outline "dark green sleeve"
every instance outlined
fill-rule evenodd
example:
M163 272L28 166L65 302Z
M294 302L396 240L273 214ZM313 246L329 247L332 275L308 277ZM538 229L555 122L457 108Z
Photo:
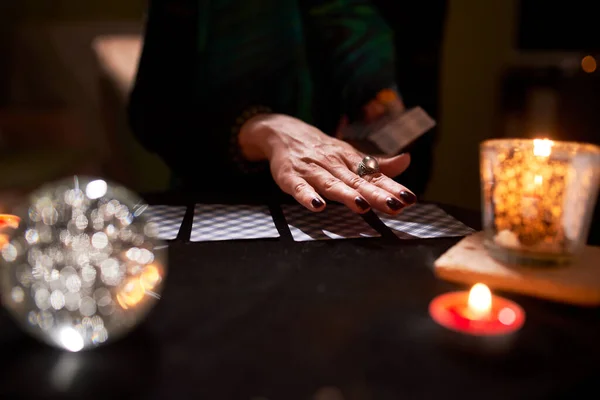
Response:
M308 54L318 68L324 70L330 78L335 90L341 93L342 111L353 119L359 115L363 106L371 100L382 89L395 87L395 73L393 33L371 3L367 0L300 0L305 26L305 34L308 40Z
M247 79L221 86L221 90L210 90L198 83L198 76L202 74L204 64L199 59L199 25L210 16L205 12L201 21L199 7L207 3L196 0L150 0L144 38L144 45L133 90L130 99L128 110L130 126L137 139L146 149L159 155L176 176L189 182L195 180L206 181L215 177L222 180L243 175L244 171L240 169L241 160L232 130L237 127L236 121L249 106L262 105L265 98L260 90L251 91L252 80ZM201 92L210 93L202 99Z

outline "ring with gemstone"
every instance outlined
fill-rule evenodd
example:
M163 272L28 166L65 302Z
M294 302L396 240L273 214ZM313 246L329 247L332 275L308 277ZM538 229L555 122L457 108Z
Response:
M362 160L358 165L357 170L357 174L361 177L378 173L380 172L379 164L377 160L373 157L369 156L365 156Z

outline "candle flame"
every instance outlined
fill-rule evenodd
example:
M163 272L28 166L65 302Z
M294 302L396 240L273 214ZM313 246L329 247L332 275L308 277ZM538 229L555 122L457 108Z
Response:
M490 289L486 285L481 283L476 283L471 289L469 293L468 300L468 308L473 312L479 314L486 314L491 311L492 303L492 297Z
M6 227L14 229L16 229L19 227L20 219L18 216L7 214L0 214L0 229Z
M539 186L542 185L543 181L543 177L540 175L535 175L534 180L535 185Z
M542 139L533 139L533 152L534 156L542 157L546 157L550 156L551 152L554 142L546 138Z
M150 290L154 289L156 285L160 282L161 278L159 271L154 265L148 265L142 272L140 276L140 282L142 286L145 290Z

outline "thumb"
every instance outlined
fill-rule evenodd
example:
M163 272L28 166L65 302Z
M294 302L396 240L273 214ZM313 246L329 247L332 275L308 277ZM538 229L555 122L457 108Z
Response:
M402 154L389 158L378 158L379 165L381 173L387 176L392 178L398 176L406 170L410 164L411 158L408 153L402 153Z

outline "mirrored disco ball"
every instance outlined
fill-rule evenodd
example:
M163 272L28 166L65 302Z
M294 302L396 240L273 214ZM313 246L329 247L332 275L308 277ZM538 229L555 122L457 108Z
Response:
M22 327L34 336L54 346L71 351L96 347L125 334L143 319L148 311L159 299L167 269L166 260L166 245L157 238L158 226L148 218L147 205L131 191L101 179L79 178L76 177L44 186L30 196L29 201L18 214L21 218L20 226L12 234L1 252L0 267L2 302Z

